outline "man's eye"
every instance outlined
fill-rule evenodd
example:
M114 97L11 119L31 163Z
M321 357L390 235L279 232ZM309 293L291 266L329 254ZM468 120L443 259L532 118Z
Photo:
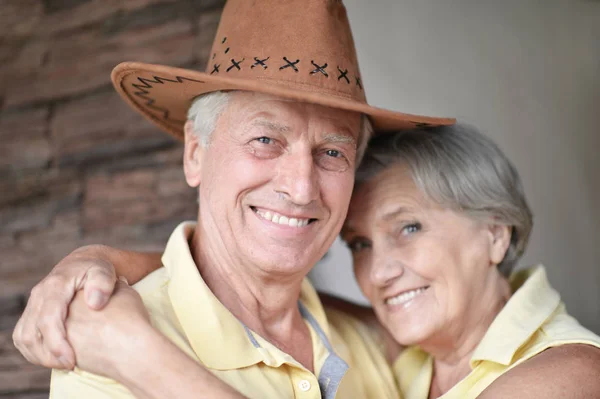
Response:
M272 141L272 139L268 137L263 136L256 139L259 142L265 144L270 144Z
M358 253L362 251L371 247L371 246L370 242L364 239L355 239L348 241L346 244L352 253Z
M328 156L338 158L342 156L341 152L336 150L327 150L326 153Z

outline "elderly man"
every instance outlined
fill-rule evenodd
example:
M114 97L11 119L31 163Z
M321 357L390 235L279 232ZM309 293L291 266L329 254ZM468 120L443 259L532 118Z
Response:
M451 124L453 120L414 116L373 108L366 104L349 25L341 1L306 0L299 11L296 2L231 0L225 7L206 73L154 65L127 63L119 65L111 75L116 88L129 104L166 131L185 140L184 171L187 183L199 191L198 223L182 223L172 234L161 260L164 266L136 284L149 318L135 295L121 282L107 307L102 312L90 312L77 300L72 304L66 332L63 327L68 305L77 290L84 288L89 303L102 308L115 280L101 276L113 270L89 261L90 252L74 253L36 288L15 333L15 343L30 361L68 370L76 363L65 336L75 348L77 369L52 373L51 397L128 397L132 394L151 397L197 397L214 388L233 396L238 395L219 379L246 396L260 398L304 397L309 398L360 397L394 398L398 394L384 355L365 327L350 316L337 312L326 314L316 293L304 277L325 253L342 227L353 186L354 171L371 133L371 122L380 130L408 128L419 125ZM109 263L124 262L140 263L140 257L99 250L97 257ZM95 340L102 340L101 351L94 351Z

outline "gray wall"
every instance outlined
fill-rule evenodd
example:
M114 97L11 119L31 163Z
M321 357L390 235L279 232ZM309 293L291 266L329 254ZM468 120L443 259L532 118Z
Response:
M600 128L597 123L600 112L600 1L520 0L482 1L388 0L370 1L346 0L367 93L371 104L406 112L450 116L477 126L499 143L518 168L524 180L527 195L535 215L535 228L522 266L540 262L546 265L551 281L561 294L570 312L588 327L600 333L600 241L600 158L596 154L600 147ZM337 244L324 262L315 269L312 275L319 288L358 300L363 300L353 281L347 251Z

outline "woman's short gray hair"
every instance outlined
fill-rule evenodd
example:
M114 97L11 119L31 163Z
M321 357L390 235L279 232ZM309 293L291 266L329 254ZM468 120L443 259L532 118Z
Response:
M231 97L232 92L216 91L196 97L188 110L188 120L193 121L193 128L195 133L200 137L202 145L206 147L209 145L211 136L216 126L217 121L219 117L225 109ZM369 140L374 132L370 120L363 114L361 119L361 125L357 149L356 164L359 164L364 154Z
M467 125L460 124L452 126L418 129L376 136L370 143L364 159L357 172L356 179L357 185L372 178L384 169L394 164L403 163L409 167L416 185L433 200L445 207L464 212L479 219L496 221L511 227L511 242L503 260L498 266L499 271L505 276L509 275L525 250L533 224L533 217L525 197L521 180L515 167L494 142L474 128Z

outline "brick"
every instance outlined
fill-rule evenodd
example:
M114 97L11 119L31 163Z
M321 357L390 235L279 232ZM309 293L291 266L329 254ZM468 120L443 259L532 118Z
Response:
M60 165L81 164L106 160L110 161L133 152L146 151L160 147L172 145L174 139L162 132L123 102L117 93L109 92L70 102L56 108L55 116L51 124L51 135L54 141L56 162Z
M59 248L63 247L70 249L75 249L73 242L77 242L81 236L80 219L80 210L77 208L60 211L53 218L51 226L44 230L39 230L27 232L20 234L17 241L18 247L26 252L58 253L58 255L65 256L67 252Z
M46 107L40 107L38 108L32 108L14 112L4 112L0 114L0 138L12 140L16 138L21 139L25 139L35 137L42 137L46 134L48 127L48 118L49 112Z
M51 54L48 58L48 67L62 66L66 63L76 62L83 57L88 56L94 57L98 54L108 51L119 50L123 55L127 55L130 50L146 45L151 45L169 38L177 38L190 34L192 30L191 21L181 20L167 21L159 25L144 26L108 35L100 29L87 29L79 32L75 37L67 36L55 38L47 44L48 50Z
M196 196L195 191L187 186L181 166L177 165L166 168L138 169L110 174L106 173L90 176L86 182L85 199L83 206L84 222L84 229L86 234L93 231L109 229L115 226L158 223L175 218L183 218L187 215L194 215L196 206Z
M196 197L192 191L190 195L169 197L168 198L150 197L140 198L140 200L124 204L114 203L110 202L106 203L88 203L84 204L84 219L83 221L84 231L86 235L90 232L107 229L114 226L125 225L133 225L140 224L144 225L162 222L173 219L184 220L197 213Z
M9 233L10 234L0 234L0 249L4 249L6 248L13 247L16 243L14 235Z
M49 393L47 389L40 392L41 391L31 392L27 392L23 393L6 395L1 398L6 399L47 399L49 395Z
M4 69L8 63L10 63L19 53L23 47L26 41L25 39L5 40L0 43L0 68Z
M11 37L30 36L38 26L43 15L43 8L41 0L3 0L0 9L0 35L3 39Z
M31 390L48 389L49 385L51 370L39 367L34 366L16 370L5 370L0 373L0 394L7 393L13 393L21 391Z
M91 231L86 234L82 245L103 243L101 244L138 251L153 252L162 252L170 235L174 228L183 220L178 218L157 223L147 224L141 224L122 226L113 226L101 230Z
M36 69L42 67L46 61L48 50L49 38L31 38L23 45L15 56L10 65L18 71L22 76L24 72L30 73Z
M130 156L117 159L103 167L104 172L112 173L140 168L146 168L150 169L167 167L175 165L182 170L183 146L180 144L174 143L171 147L142 154L135 154L135 156Z
M141 169L112 175L104 174L89 177L86 182L85 201L85 206L92 204L106 204L110 203L118 206L128 202L139 201L156 195L155 188L156 177L154 170L147 170Z
M47 227L28 231L19 235L16 246L2 251L6 257L1 269L4 278L17 278L25 273L30 273L35 276L47 274L62 258L81 245L81 235L79 210L65 212L55 217Z
M84 3L79 6L65 9L47 16L42 22L39 28L39 33L43 35L58 33L71 30L92 24L102 22L112 15L122 12L134 11L152 4L174 2L174 0L129 0L125 1L119 0L93 0Z
M0 209L0 232L5 233L21 233L32 230L39 229L48 228L58 213L66 209L77 207L80 201L81 191L79 184L64 184L64 191L48 191L46 196L32 199L11 207L5 207Z
M75 7L90 1L91 0L44 0L44 9L47 14L55 13L55 12Z
M157 182L156 191L158 195L162 197L177 196L187 196L197 192L197 188L191 188L186 181L182 166L163 168L157 172Z
M15 297L20 301L22 301L22 306L23 308L30 294L31 289L40 281L43 279L50 270L53 265L35 268L32 268L14 271L15 270L9 270L5 263L0 266L0 300L5 301L13 301Z
M111 47L102 49L92 56L82 57L73 62L69 61L49 66L37 71L36 76L16 77L12 79L5 91L5 107L12 107L64 98L81 94L96 89L104 87L110 87L110 74L113 68L120 62L134 60L149 63L158 63L176 66L186 65L192 63L196 38L189 33L174 36L158 41L139 46L124 49Z
M57 169L55 168L42 171L33 170L24 170L3 175L0 181L0 214L3 207L10 206L22 205L46 198L54 197L67 193L79 195L81 192L80 184L77 171L72 169Z
M13 171L18 171L26 169L37 169L46 167L50 162L52 155L50 143L46 137L37 138L25 140L26 139L9 140L0 142L0 175Z

